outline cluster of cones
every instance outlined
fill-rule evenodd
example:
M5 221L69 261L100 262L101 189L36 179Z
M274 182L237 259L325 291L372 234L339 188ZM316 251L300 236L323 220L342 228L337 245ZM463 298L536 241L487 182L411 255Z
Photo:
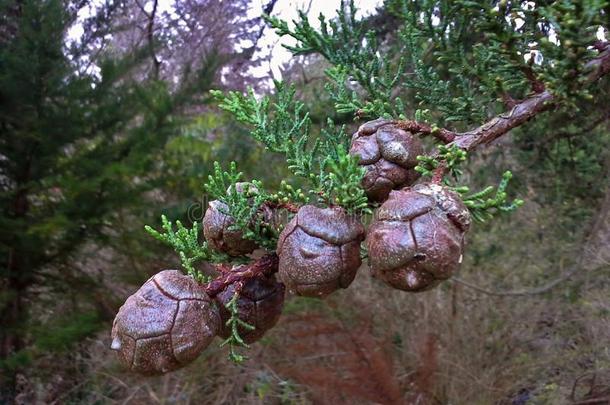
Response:
M419 138L399 127L395 122L379 119L362 125L352 139L351 154L360 156L359 162L367 169L362 184L370 200L381 203L375 211L372 223L365 230L361 217L338 207L301 206L279 235L276 252L264 257L265 262L226 270L234 277L219 276L227 283L201 284L175 270L166 270L152 277L121 307L113 325L112 348L118 351L120 360L132 370L145 374L165 373L185 365L194 360L216 335L227 338L233 331L229 328L236 327L244 342L251 343L261 338L265 332L275 325L281 313L286 289L297 295L323 298L340 288L346 288L352 283L361 264L361 243L365 243L372 275L390 286L404 291L417 292L432 288L448 278L458 269L461 262L465 235L470 225L469 211L455 192L434 182L412 185L419 177L414 168L423 149ZM234 221L221 201L212 201L203 220L203 235L211 246L232 256L251 254L258 246L233 227ZM230 313L226 307L236 293L239 318L252 327L229 326ZM241 192L252 188L239 185Z

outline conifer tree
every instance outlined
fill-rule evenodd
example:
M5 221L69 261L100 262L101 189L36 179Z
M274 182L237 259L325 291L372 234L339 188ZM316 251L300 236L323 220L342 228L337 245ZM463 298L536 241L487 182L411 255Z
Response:
M147 226L147 232L176 249L185 272L200 282L201 289L209 299L231 289L233 296L219 303L229 315L224 324L232 333L222 343L229 346L230 358L238 362L245 358L234 347L247 345L241 335L257 327L245 321L240 306L242 287L252 279L272 280L276 275L296 295L324 297L351 284L362 259L367 257L373 276L394 288L412 292L429 290L450 277L459 267L466 247L465 238L472 222L487 221L497 214L514 212L524 201L507 197L511 172L507 170L496 185L472 191L460 176L469 154L541 115L578 110L579 101L600 98L599 86L610 69L610 44L602 39L610 25L608 3L596 1L527 2L509 1L387 0L382 14L391 24L375 19L357 20L354 2L343 3L335 21L319 16L320 28L315 28L304 13L292 23L267 15L267 22L281 36L289 36L297 43L287 47L294 55L319 54L332 66L326 71L328 91L337 112L362 124L353 136L330 120L320 129L313 127L307 106L297 98L294 86L276 81L274 93L260 97L254 92L213 92L220 106L251 131L249 135L271 151L283 155L291 175L276 190L267 190L258 179L245 179L235 163L217 163L204 189L213 201L204 218L202 241L199 223L189 227L163 219L162 232ZM135 340L128 335L133 325L124 310L113 326L113 347L124 358L147 360L145 352L137 348L158 344L158 358L164 362L172 359L172 341L157 344L145 336ZM134 370L149 373L166 373L164 366L133 361L125 365ZM132 317L155 317L150 303L133 310ZM216 274L206 274L196 265L202 261L216 263ZM373 223L365 231L361 217L374 212ZM422 152L419 138L428 138L435 146ZM393 40L386 41L382 33L390 26L396 32ZM247 255L258 247L267 253L257 260ZM146 303L146 291L140 290L130 298ZM173 329L160 329L153 336L174 334ZM199 351L183 363L194 360Z
M4 400L5 388L11 392L10 377L38 351L50 347L64 347L96 330L105 314L101 306L86 316L74 316L72 323L52 329L36 328L28 321L33 300L75 290L79 294L94 294L99 287L91 272L80 272L76 266L86 243L97 248L120 236L121 213L144 215L144 207L151 204L143 196L164 181L158 174L158 160L169 139L179 133L185 111L205 102L201 97L217 79L220 68L238 57L243 63L245 56L236 54L222 37L224 50L191 55L189 68L180 72L181 81L176 85L171 76L142 74L151 64L150 51L161 44L160 37L169 38L170 28L163 27L152 32L151 43L106 47L106 41L119 38L125 27L118 23L127 4L27 0L0 2L0 200L0 384L0 403ZM92 14L80 22L84 32L80 38L68 38L68 33L79 17L79 10L90 6ZM235 2L236 9L245 10L243 4ZM197 42L213 49L214 43ZM56 338L48 338L50 329ZM226 25L224 34L231 35Z

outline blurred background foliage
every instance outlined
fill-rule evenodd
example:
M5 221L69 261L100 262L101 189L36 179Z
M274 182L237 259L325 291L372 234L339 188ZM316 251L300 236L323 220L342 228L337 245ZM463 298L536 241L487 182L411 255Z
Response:
M353 286L323 302L302 298L289 299L282 321L261 343L254 345L248 361L239 367L228 363L221 350L208 350L195 364L171 375L146 380L121 370L108 348L110 323L119 305L143 280L162 269L179 266L176 256L143 233L144 224L156 224L161 213L188 224L201 219L207 203L201 186L217 161L237 161L246 178L259 178L273 190L289 173L282 157L265 151L246 134L247 130L212 105L209 89L269 91L270 79L252 76L252 71L268 61L256 51L265 27L261 12L272 13L276 2L189 0L177 2L173 13L155 1L100 2L51 0L0 0L0 403L268 403L392 403L527 404L602 403L610 397L610 276L608 269L610 234L610 116L607 104L610 80L606 77L575 98L579 86L556 73L562 70L545 62L535 66L553 88L573 101L539 117L471 156L462 181L476 190L497 181L508 167L515 174L511 193L527 202L514 214L473 226L460 278L470 285L449 282L428 293L412 295L386 289L371 279L364 265ZM480 10L528 2L412 1L421 11L441 7L461 28L452 41L432 41L438 33L432 24L410 51L421 56L435 85L412 81L390 96L401 96L407 118L422 114L433 122L461 129L506 109L501 94L508 90L516 99L528 94L528 84L503 65L507 59L519 68L527 64L495 43L484 49L477 45L488 31L517 44L535 39L517 36L493 26L494 18L482 15ZM351 114L334 112L337 100L324 90L329 62L316 53L304 52L282 68L283 80L294 84L317 129L329 118L353 131L359 124ZM397 57L384 60L390 69L398 70L407 35L401 27L400 6L410 2L388 0L357 24L375 33L380 51ZM597 1L536 2L563 11L557 18L580 33L568 16L599 5ZM572 276L542 293L526 293L571 271ZM597 16L609 26L610 7L605 2ZM544 42L547 54L561 58L558 48ZM460 66L478 67L465 73L454 71ZM565 69L573 68L574 59L565 57ZM443 90L455 97L439 102ZM356 80L349 87L365 95ZM525 290L525 295L502 295Z

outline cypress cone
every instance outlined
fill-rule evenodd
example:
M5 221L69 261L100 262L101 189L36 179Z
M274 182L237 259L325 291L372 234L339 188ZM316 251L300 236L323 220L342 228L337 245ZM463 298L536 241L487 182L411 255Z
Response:
M320 208L310 205L306 205L301 208L280 234L277 247L277 253L279 257L279 276L289 290L299 295L317 297L323 297L340 288L347 288L352 282L361 263L360 254L360 243L364 239L365 229L356 217L348 215L344 209L338 207L330 208Z
M272 328L278 321L283 308L285 289L284 285L278 282L272 277L259 276L245 280L239 294L237 303L238 309L238 317L255 328L251 330L239 326L237 331L246 344L253 343L262 338L266 331ZM221 327L218 334L225 339L229 337L232 332L226 323L232 317L226 306L233 297L236 285L235 283L228 286L216 296L221 318Z
M196 359L199 355L211 342L218 331L220 324L220 318L218 310L203 288L192 277L186 276L176 270L165 270L151 277L139 290L129 297L119 310L113 323L111 349L117 351L119 360L123 365L133 371L146 375L162 374L182 367Z
M232 256L241 256L251 253L258 247L257 243L251 240L244 238L242 230L236 229L231 229L235 222L234 218L227 214L230 208L224 203L217 200L212 200L209 204L202 222L204 236L212 248ZM244 182L234 184L238 193L255 193L259 191L253 184ZM267 207L262 207L264 216L268 222L273 221L273 212Z
M376 212L374 221L368 231L366 242L372 274L394 288L414 292L423 291L434 287L457 271L462 260L464 236L470 225L470 214L458 195L447 188L434 184L420 184L412 188L391 192L388 200L380 206Z
M349 153L359 157L359 164L367 169L362 181L362 186L370 200L380 202L384 201L388 196L391 190L413 184L421 175L414 169L418 162L416 157L423 154L422 143L418 137L398 127L393 121L380 118L363 124L353 136Z

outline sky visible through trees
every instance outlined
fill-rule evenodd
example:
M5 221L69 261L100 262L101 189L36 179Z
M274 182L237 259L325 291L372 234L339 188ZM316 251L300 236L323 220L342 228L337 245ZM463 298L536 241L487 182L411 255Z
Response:
M255 57L269 57L267 63L251 68L250 74L255 77L268 78L270 74L275 79L281 79L281 67L292 59L291 53L281 44L294 45L294 41L286 38L281 40L274 30L266 27L258 44L259 48L256 53ZM320 13L330 18L335 16L342 0L278 0L274 8L273 15L287 21L295 20L298 16L298 10L306 10L314 28L320 27L317 17ZM76 40L83 34L82 20L92 14L92 8L99 2L92 2L89 7L84 7L79 13L79 21L69 31L68 38L72 41ZM382 0L363 0L357 2L359 9L359 17L371 15L383 2ZM173 13L175 0L159 0L158 5L158 13ZM260 0L251 1L249 17L255 17L259 14L264 2ZM152 1L146 1L143 8L149 12L152 7Z

